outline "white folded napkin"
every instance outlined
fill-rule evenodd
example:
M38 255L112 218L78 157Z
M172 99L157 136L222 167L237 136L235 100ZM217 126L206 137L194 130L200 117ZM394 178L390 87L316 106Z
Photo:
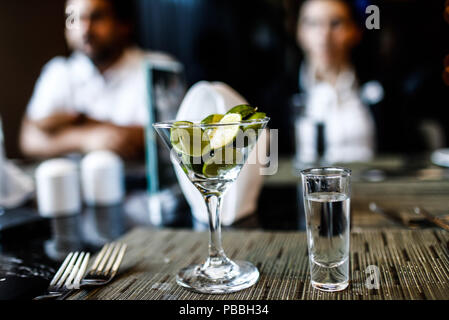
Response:
M259 172L261 165L257 161L257 153L256 149L267 145L266 134L262 134L259 139L257 147L252 152L249 157L248 162L242 169L238 179L229 188L223 198L222 215L222 225L230 225L236 221L252 213L256 209L258 196L262 185L263 179ZM233 107L240 104L247 104L246 100L239 94L226 84L218 82L211 82L201 81L192 86L186 95L181 105L176 118L177 120L198 121L211 114L223 114ZM176 162L175 167L175 171L182 190L189 204L196 219L207 224L208 220L207 208L200 193L193 185L182 170L180 166Z
M32 178L23 173L19 168L9 161L6 158L4 150L4 140L1 116L0 119L0 215L4 211L1 209L11 209L19 206L32 195L34 188L34 184Z
M32 178L28 176L24 173L16 166L12 163L3 159L0 162L0 206L7 209L11 209L17 207L21 205L31 196L34 191L34 184Z
M0 116L0 213L1 215L2 208L11 209L20 205L31 196L34 191L34 184L32 178L24 173L16 166L8 160L5 155L3 141L3 134L1 118Z

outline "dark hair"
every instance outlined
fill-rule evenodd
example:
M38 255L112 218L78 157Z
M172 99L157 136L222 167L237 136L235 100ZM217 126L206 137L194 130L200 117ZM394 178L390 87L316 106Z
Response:
M136 1L132 0L107 0L110 4L114 15L117 20L118 21L129 26L130 30L128 37L128 41L131 43L137 42L138 37L137 32L137 18L136 20L137 12L137 6Z
M366 6L367 7L370 5L372 1L368 0L335 0L333 1L338 1L344 4L348 9L351 17L353 18L357 25L361 25L364 23ZM300 7L301 8L304 3L312 0L300 0L302 1L298 1L298 12Z
M133 0L107 0L110 4L115 15L118 20L124 23L133 24L134 24L136 16L136 2Z
M365 19L366 13L365 14L366 7L367 7L371 4L369 0L337 0L345 4L349 10L351 16L357 24L358 25L363 25Z

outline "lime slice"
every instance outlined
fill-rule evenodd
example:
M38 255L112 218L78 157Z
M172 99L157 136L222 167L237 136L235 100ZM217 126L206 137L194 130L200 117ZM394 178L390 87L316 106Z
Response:
M246 119L249 120L262 119L266 118L266 113L262 112L257 112L255 113L248 118Z
M262 119L266 118L266 113L262 112L256 112L247 119L246 119L247 121L254 120ZM255 123L257 124L249 125L243 128L244 131L250 129L257 130L262 128L264 124L260 123Z
M258 130L263 128L264 123L259 123L255 122L257 123L244 125L241 126L243 130L239 130L236 138L233 143L234 148L243 148L248 146L253 145L257 142L257 138L259 133ZM248 121L260 119L264 119L266 116L266 114L262 112L256 112L244 122Z
M174 124L170 131L170 140L173 147L178 153L182 153L194 157L200 157L210 152L210 142L207 134L205 134L202 128L193 126L193 123L188 121L179 121L174 123Z
M201 121L202 124L208 124L217 123L225 116L221 114L212 114L210 115Z
M220 174L224 174L238 165L243 165L243 154L236 149L228 146L214 151L214 156L205 162L202 171L203 175L209 178L213 178L219 176Z
M239 131L240 126L237 124L233 125L226 125L218 126L212 130L209 134L210 140L210 147L215 150L223 147L233 142ZM239 114L231 113L225 115L218 124L237 123L241 122L242 118L243 117Z
M202 171L204 163L202 157L194 157L184 154L182 154L181 158L182 166L185 172L185 169L189 170L187 171L192 171L198 174L202 174ZM188 174L188 172L185 173Z
M239 105L234 107L227 112L227 114L231 114L233 113L240 114L242 117L242 119L245 119L250 116L256 112L257 108L247 105Z

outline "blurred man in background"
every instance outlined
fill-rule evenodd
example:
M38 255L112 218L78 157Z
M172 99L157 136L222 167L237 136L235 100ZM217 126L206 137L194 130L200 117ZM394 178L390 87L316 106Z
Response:
M37 82L22 125L20 142L22 151L26 156L41 158L52 157L74 152L84 153L99 149L107 149L115 152L126 158L134 158L144 153L144 127L147 121L146 85L143 64L145 59L163 61L172 59L164 54L154 53L147 53L133 46L132 40L133 26L133 1L107 0L68 0L65 6L75 15L79 15L79 21L75 20L71 27L66 29L66 38L68 45L73 52L69 58L57 57L51 60L44 68Z
M354 13L348 1L340 0L305 0L300 8L297 29L297 40L306 57L300 68L299 81L300 90L305 93L305 117L310 118L312 122L321 124L324 129L323 137L325 148L324 158L331 162L347 162L368 160L373 156L375 147L374 134L374 123L370 112L361 100L356 74L351 59L351 52L361 39L361 31L357 25ZM318 144L311 139L318 139L313 130L304 130L304 125L300 130L300 152L309 152Z

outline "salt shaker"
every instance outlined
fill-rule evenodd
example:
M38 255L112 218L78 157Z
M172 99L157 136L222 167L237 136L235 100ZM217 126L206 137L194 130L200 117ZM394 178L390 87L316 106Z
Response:
M73 215L79 213L81 208L80 189L77 165L72 160L62 159L56 159L48 160L40 164L36 170L35 174L38 210L41 215L45 217L56 217Z
M118 204L123 200L124 194L124 188L123 161L118 155L110 151L104 150L100 150L91 152L85 156L81 162L81 182L84 201L88 206L109 206Z

